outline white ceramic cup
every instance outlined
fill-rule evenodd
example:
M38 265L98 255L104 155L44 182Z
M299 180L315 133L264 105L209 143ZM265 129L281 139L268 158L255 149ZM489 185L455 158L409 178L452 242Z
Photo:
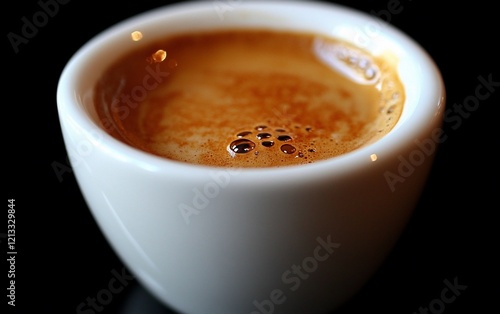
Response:
M57 91L58 110L65 143L81 191L95 219L114 250L144 287L165 304L181 313L323 313L333 310L355 294L378 268L394 245L409 219L423 188L442 133L441 123L445 99L445 92L439 70L423 49L406 35L372 16L339 6L309 1L253 1L243 0L224 3L209 1L175 4L138 15L102 32L77 51L63 71ZM377 54L389 51L400 61L398 70L405 87L406 99L402 116L393 130L377 142L338 157L302 166L254 169L222 169L167 160L135 149L109 136L98 122L92 104L93 87L105 68L138 43L131 44L130 33L139 29L145 34L144 43L178 31L234 27L264 27L313 31L341 38Z

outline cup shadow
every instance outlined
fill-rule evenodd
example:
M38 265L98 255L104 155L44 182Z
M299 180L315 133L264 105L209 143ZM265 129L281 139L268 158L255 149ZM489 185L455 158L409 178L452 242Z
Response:
M119 313L126 314L142 314L146 313L151 314L179 314L179 313L167 307L159 301L152 295L142 286L138 283L134 283L134 285L129 288L128 294L122 304L120 308Z

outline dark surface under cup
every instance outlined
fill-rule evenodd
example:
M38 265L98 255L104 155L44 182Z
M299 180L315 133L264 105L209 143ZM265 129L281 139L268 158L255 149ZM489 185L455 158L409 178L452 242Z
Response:
M490 309L498 307L499 260L496 256L499 235L498 192L499 169L496 157L500 71L494 37L499 25L493 5L483 0L437 7L435 2L424 0L388 1L338 1L345 4L379 16L413 37L431 54L442 71L447 89L448 100L446 120L443 127L446 137L441 145L428 183L411 221L397 245L382 267L360 293L335 313L340 314L381 312L388 313L420 313L431 308L438 314L485 313ZM8 37L4 37L4 59L7 64L5 98L6 142L4 146L7 190L5 196L16 199L16 278L7 278L9 268L6 254L2 260L5 289L15 279L16 307L8 306L6 295L3 299L8 313L146 313L171 313L142 289L107 244L86 207L74 178L62 140L56 113L55 92L59 75L70 56L89 39L104 29L130 16L166 3L162 1L142 2L126 5L121 2L108 6L96 1L42 1L38 2L5 4L4 35L15 33L19 44L14 48ZM229 9L242 1L216 0L214 4ZM7 229L0 230L0 247L7 253ZM7 222L7 208L3 220Z

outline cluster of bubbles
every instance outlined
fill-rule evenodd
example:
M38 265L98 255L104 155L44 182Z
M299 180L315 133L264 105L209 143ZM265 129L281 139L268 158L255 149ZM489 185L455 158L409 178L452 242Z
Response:
M265 148L270 148L280 144L280 151L285 154L290 155L296 153L297 149L293 144L293 140L292 136L288 135L286 129L278 128L274 129L274 135L271 133L273 132L267 125L260 125L255 127L252 131L247 131L239 132L236 136L237 138L229 144L228 149L231 154L246 154L255 150L258 146L256 142ZM298 156L301 157L302 152L298 152Z
M279 128L273 129L265 125L258 125L250 131L243 131L236 134L236 139L231 142L228 147L229 152L233 157L237 154L247 154L252 152L256 155L260 154L258 148L260 145L266 149L278 146L281 153L301 158L305 157L303 152L297 149L293 142L293 138L285 129ZM313 147L307 151L312 154L316 151ZM305 128L306 132L311 132L313 128Z

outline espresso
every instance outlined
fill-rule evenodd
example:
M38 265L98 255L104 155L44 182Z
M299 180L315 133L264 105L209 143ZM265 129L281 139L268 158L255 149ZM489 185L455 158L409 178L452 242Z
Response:
M267 30L236 29L182 34L164 38L146 46L136 43L139 48L123 56L106 71L95 88L94 99L96 111L105 129L116 138L132 146L155 155L182 162L221 167L276 167L305 164L334 157L359 148L380 138L389 132L399 119L405 98L404 89L396 71L397 62L388 55L375 57L345 42L316 34Z

